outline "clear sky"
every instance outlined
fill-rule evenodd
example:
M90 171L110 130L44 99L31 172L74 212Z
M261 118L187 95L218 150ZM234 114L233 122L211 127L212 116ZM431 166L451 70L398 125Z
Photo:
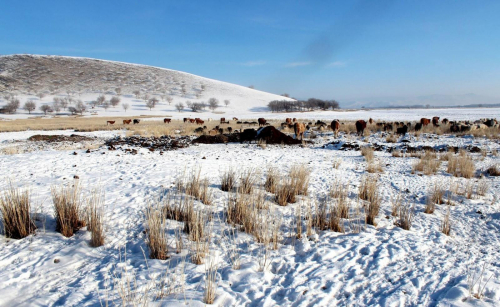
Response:
M34 1L28 0L18 1L0 0L0 54L27 53L91 57L165 67L242 85L253 85L258 89L279 94L286 93L298 98L313 97L344 100L389 97L404 98L425 95L457 95L472 94L500 98L500 1L425 1L417 0L383 1L193 1Z

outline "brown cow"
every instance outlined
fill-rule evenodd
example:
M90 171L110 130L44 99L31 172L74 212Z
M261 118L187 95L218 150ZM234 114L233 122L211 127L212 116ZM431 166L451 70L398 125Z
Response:
M294 118L292 120L293 123L297 122L297 120L298 119Z
M164 123L168 123L168 125L171 121L171 119L169 118L164 118Z
M133 121L130 119L128 120L123 120L123 124L126 125L124 124L129 124Z
M443 124L448 124L449 120L446 118L445 117L442 121Z
M204 121L198 118L195 119L196 123L196 124L203 125L204 123Z
M220 124L226 123L224 122L226 121L224 117L223 116L220 120Z
M303 136L306 129L305 130L305 125L302 123L298 123L297 121L294 126L295 138L298 140L300 136L300 140L303 140Z
M373 124L373 119L371 118L369 118L369 124Z
M338 137L339 127L340 129L340 124L338 120L333 120L331 123L331 128L333 131L336 139Z
M290 118L286 118L285 122L288 124L291 124L292 123L292 119Z
M193 119L189 119L190 124L191 123L195 123L195 120Z
M133 122L133 124L139 124L140 122L140 120L138 119L134 119Z
M233 118L234 121L238 121L238 118L234 117Z
M258 122L259 126L265 126L267 122L264 118L258 118Z
M183 122L186 123L188 120L188 118L183 118Z
M364 128L365 129L367 124L366 123L364 120L357 120L355 124L358 136L362 136L364 132Z
M111 124L112 125L116 122L114 121L107 121L107 125Z
M423 125L421 126L426 126L430 124L431 120L427 118L421 118L420 123Z
M432 120L433 125L435 126L439 126L439 118L441 117L433 117Z

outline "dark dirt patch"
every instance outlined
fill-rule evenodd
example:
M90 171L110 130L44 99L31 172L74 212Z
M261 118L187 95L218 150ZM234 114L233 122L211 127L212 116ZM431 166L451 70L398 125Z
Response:
M235 133L233 134L221 134L213 136L207 135L203 135L197 138L192 141L193 144L199 143L200 144L216 144L232 142L238 142L240 139L239 133Z
M123 138L119 136L108 140L105 143L109 150L115 150L120 149L132 153L137 153L137 150L128 148L124 148L122 146L147 148L151 151L165 151L188 147L191 141L191 137L184 137L174 138L169 136L153 137L143 137L135 136L127 137Z
M70 135L34 135L28 138L28 141L35 141L56 142L76 142L91 141L96 139L92 137L90 137L72 134Z
M268 144L276 144L295 145L302 144L302 140L297 140L281 132L271 125L266 127L260 128L257 132L256 140L264 140Z

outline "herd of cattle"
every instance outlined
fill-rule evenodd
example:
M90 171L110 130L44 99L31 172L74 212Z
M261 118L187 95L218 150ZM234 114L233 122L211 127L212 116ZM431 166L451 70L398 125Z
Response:
M373 125L378 129L388 132L395 132L399 135L404 135L413 129L415 132L420 131L424 127L432 124L435 128L444 125L449 126L450 132L466 132L479 129L494 128L500 127L496 119L483 119L472 122L466 121L450 121L445 118L440 121L440 117L433 117L432 119L426 118L421 118L419 122L412 124L412 122L376 122L371 118L367 121L363 120L359 120L355 122L356 131L359 136L362 136L368 124ZM310 130L313 126L320 130L328 129L328 125L324 122L319 120L314 123L310 122L306 124L298 122L296 118L286 118L285 122L281 123L281 128L289 128L294 130L296 139L302 140L305 131ZM194 130L197 134L206 132L210 135L223 134L224 130L221 125L230 123L229 119L222 117L219 124L209 131L205 125L205 121L199 118L192 119L187 117L183 119L183 123L193 123L201 126ZM238 124L254 125L265 126L270 125L265 118L258 118L257 122L240 121L235 117L232 119ZM342 123L338 120L333 120L329 126L334 133L337 138ZM141 123L139 119L128 119L123 121L124 125ZM227 127L226 131L230 133L240 131L236 130L233 131L232 127ZM167 124L171 123L171 118L164 118L164 123ZM116 121L107 121L107 125L113 125ZM207 119L207 123L213 120Z

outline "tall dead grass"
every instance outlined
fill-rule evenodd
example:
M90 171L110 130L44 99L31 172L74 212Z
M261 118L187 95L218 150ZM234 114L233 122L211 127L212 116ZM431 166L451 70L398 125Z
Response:
M291 184L295 190L297 195L301 195L308 196L308 190L311 172L304 163L299 165L293 165L290 170L289 175L291 179Z
M366 161L369 162L373 160L374 158L374 149L366 146L361 148L361 155L365 157Z
M471 156L466 153L465 151L461 151L458 156L450 157L448 161L447 172L451 174L456 177L472 178L475 173L475 165L473 160Z
M266 191L275 194L280 180L279 174L277 168L273 167L268 167L267 172L266 179L264 185Z
M257 173L256 169L252 168L249 168L245 170L240 174L239 182L240 181L239 190L241 193L250 194L253 190L255 182L256 184L257 178Z
M413 206L406 204L399 207L398 218L396 225L405 230L410 230L413 222L414 213Z
M81 187L78 180L75 180L71 186L52 187L51 191L55 214L56 222L56 231L67 237L71 237L76 231L85 226L85 222L82 215L81 191Z
M2 214L2 220L4 228L4 232L7 238L20 239L24 238L35 232L36 227L30 215L31 206L30 193L28 189L23 190L15 187L11 182L9 187L0 198L0 211Z
M450 212L450 208L451 207L447 206L447 211L442 222L441 227L441 232L446 235L449 236L451 232L451 227Z
M146 210L146 218L147 232L146 230L147 238L146 243L149 249L149 254L151 259L157 259L164 260L169 258L168 253L168 246L166 228L166 220L165 213L163 209L157 205L150 204Z
M422 155L418 161L413 165L413 172L422 172L426 175L431 175L436 174L439 169L441 162L437 157L437 153L430 151L426 151L424 155Z
M235 188L236 184L236 172L231 168L228 169L228 170L224 172L221 176L221 190L223 191L227 191L227 192L231 191Z
M91 236L90 245L94 247L98 247L104 245L105 238L104 231L104 193L98 189L94 189L91 193L87 205L88 216L87 221L87 230L91 231Z
M381 197L378 190L378 177L374 176L367 176L363 177L360 185L359 198L368 202L365 206L365 218L366 224L376 226L375 219L379 212L381 203Z

